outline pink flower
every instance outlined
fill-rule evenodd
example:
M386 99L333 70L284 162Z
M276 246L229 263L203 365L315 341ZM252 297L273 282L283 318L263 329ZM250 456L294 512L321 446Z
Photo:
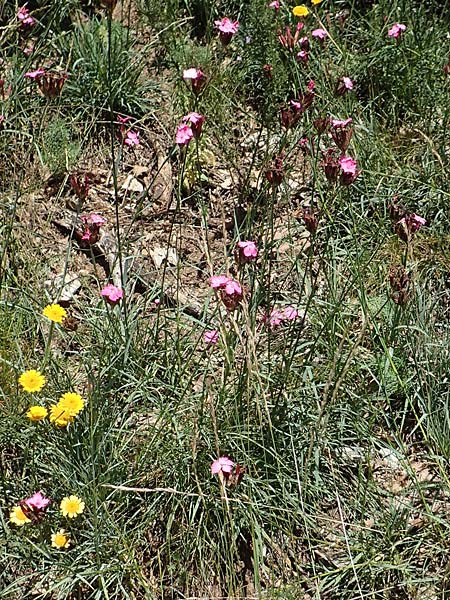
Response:
M298 317L299 313L297 309L291 306L285 307L285 308L283 312L283 316L284 320L294 320Z
M231 297L238 296L242 296L242 288L239 282L235 280L230 278L223 289L226 295Z
M227 457L223 456L215 460L211 465L211 472L213 475L221 473L227 478L231 473L235 465L236 464Z
M220 20L216 20L214 23L219 31L219 36L222 43L225 46L229 44L234 34L236 34L239 28L239 22L230 20L228 17L225 17Z
M353 90L354 85L352 80L348 77L341 77L337 83L336 94L339 96L343 95L348 92Z
M243 263L248 262L255 261L258 255L258 249L256 243L252 241L241 241L237 243L237 253L236 251L238 261Z
M196 112L192 112L183 117L182 121L186 123L188 121L191 125L192 133L195 138L199 138L201 134L202 129L205 118L204 116Z
M137 146L140 144L139 133L134 131L135 130L129 130L126 135L126 137L123 143L129 146Z
M414 213L406 215L396 223L395 229L400 238L407 241L410 236L420 230L422 226L426 225L426 220L422 217Z
M276 309L272 309L271 313L270 313L268 321L271 328L274 328L282 324L283 320L283 314L280 310Z
M243 297L243 291L240 283L237 281L224 275L220 275L211 277L210 282L211 287L219 291L222 302L223 302L228 310L234 310L242 299Z
M50 504L51 500L43 495L39 490L38 492L34 493L31 497L24 500L23 502L29 507L33 509L39 510L43 510Z
M296 58L299 62L303 62L305 64L308 62L309 58L309 53L305 50L301 50L296 54Z
M34 18L29 15L29 10L26 8L27 4L26 4L20 8L17 14L17 18L20 22L22 26L27 27L35 26L33 25L37 22Z
M268 5L269 8L273 8L276 12L277 11L280 9L280 4L279 0L274 0L268 4Z
M220 276L212 276L210 280L210 284L213 289L220 289L224 288L227 283L229 279L227 276L223 275L218 275Z
M194 135L192 128L186 124L182 124L178 126L175 140L178 145L183 146L187 146Z
M105 298L105 300L109 303L114 306L123 298L123 293L122 289L111 284L107 284L101 291L101 295Z
M280 30L277 32L278 38L282 46L288 50L293 51L298 43L299 39L300 32L304 26L304 22L299 22L296 27L295 35L292 35L291 27L287 26L285 28L285 32L283 35ZM303 40L306 38L300 38Z
M206 82L206 75L199 69L194 68L190 68L183 71L183 79L187 81L191 81L192 89L195 95L198 95L203 88Z
M83 234L81 239L91 244L95 244L98 240L100 227L106 223L106 219L105 219L100 215L94 213L90 215L83 215L80 217L85 227Z
M399 23L395 23L388 31L388 36L393 38L398 39L401 35L406 29L406 25Z
M44 69L40 68L39 68L35 71L26 72L24 75L24 77L32 79L37 79L44 75L45 75L46 71Z
M312 37L320 40L321 41L325 40L328 36L328 34L326 30L319 28L314 30L311 33Z
M209 330L204 332L203 338L205 343L208 344L215 344L218 342L219 336L219 331L217 330Z
M357 163L353 158L346 156L344 156L339 159L339 166L340 166L343 173L346 174L351 175L355 175L357 167Z
M120 124L125 124L133 119L132 118L131 116L125 116L117 115L117 119Z
M335 128L344 128L352 122L352 118L348 118L344 120L342 120L332 119L331 122L332 127Z
M357 162L352 158L348 156L342 156L339 160L339 166L341 169L341 183L344 185L349 185L355 181L359 174L359 172L357 169Z

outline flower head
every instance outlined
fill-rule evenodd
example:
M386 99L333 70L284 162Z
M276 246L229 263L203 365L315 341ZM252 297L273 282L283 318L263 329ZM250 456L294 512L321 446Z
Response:
M37 22L34 18L30 16L29 12L30 11L26 8L27 4L24 4L19 10L17 14L17 18L21 24L22 27L32 27Z
M229 476L233 469L235 463L227 457L223 456L215 460L211 465L211 472L213 475L221 473L225 475L225 476Z
M184 116L182 120L185 123L190 123L193 135L195 138L199 138L201 134L202 129L205 118L204 116L196 112L191 112Z
M76 416L85 406L85 402L81 396L77 393L67 392L61 396L57 405L61 409L66 413L72 417Z
M192 90L197 96L203 88L206 82L206 76L200 69L194 68L190 68L183 71L183 79L187 81L191 81Z
M218 275L220 276L212 276L210 280L210 284L213 289L220 289L224 287L227 283L229 279L227 276L223 275Z
M223 275L211 277L210 284L213 289L217 289L220 293L220 297L228 310L234 310L242 299L243 297L243 291L240 283L233 279Z
M10 512L10 519L9 517L10 522L18 526L22 526L26 524L26 523L30 523L31 521L26 515L20 506L14 506Z
M81 220L84 224L85 228L83 233L82 240L87 242L90 244L95 244L98 240L100 231L100 227L106 223L106 219L99 215L95 213L89 215L81 215Z
M41 491L36 492L30 497L22 501L30 508L42 511L50 504L51 500L43 495Z
M71 542L69 537L64 529L60 529L59 531L51 535L52 546L60 549L64 549L68 548Z
M325 40L328 36L328 32L325 30L321 28L320 28L313 30L311 33L312 37L320 40L321 41Z
M124 140L124 144L130 146L137 146L140 144L139 133L134 131L135 130L128 130L126 134L126 136Z
M256 243L252 241L241 241L237 243L237 257L238 261L244 263L253 261L257 259L258 253L258 249Z
M321 0L311 0L311 2L313 5L317 5L321 3L323 1Z
M343 77L341 78L340 78L337 84L336 90L336 94L339 96L343 95L353 90L354 84L352 80L348 77Z
M34 422L40 421L46 418L48 414L48 412L46 408L38 405L35 405L30 407L26 414L26 415L29 419L30 420Z
M414 213L411 214L407 214L400 219L395 225L395 229L397 233L402 240L406 241L414 234L418 231L426 224L426 220L422 217Z
M400 23L396 23L392 25L392 26L388 31L388 36L393 38L398 39L401 35L406 29L406 25Z
M50 422L60 427L65 427L74 420L74 417L72 416L58 405L59 404L55 404L50 406Z
M46 306L43 310L42 314L46 317L51 321L57 323L62 323L67 316L67 312L63 307L58 304L52 304Z
M213 330L209 330L204 332L203 337L205 343L208 344L215 344L218 342L219 336L219 331L215 329Z
M357 169L357 162L352 158L348 156L341 156L339 160L339 165L341 169L341 183L344 185L349 185L353 183L360 173Z
M70 518L75 518L83 512L85 507L85 503L81 499L75 495L71 495L71 496L63 498L60 504L60 509L63 516Z
M268 4L268 5L269 8L273 8L276 12L277 11L280 9L280 4L279 0L274 0Z
M299 6L295 6L292 10L293 15L297 17L305 17L309 15L309 10L306 6L302 5L297 5Z
M46 71L44 69L40 68L36 69L38 70L26 72L24 75L24 77L32 79L38 79L44 75L45 75Z
M123 292L121 288L117 287L112 284L108 284L101 290L101 294L105 299L108 303L114 306L115 305L122 300L123 296Z
M233 21L227 17L223 17L221 20L216 20L214 23L219 31L219 36L223 46L225 46L229 44L232 38L237 32L239 28L239 21Z
M38 392L42 389L46 382L45 378L39 371L33 370L28 370L23 373L19 378L18 382L22 386L23 390L29 393Z
M185 124L178 125L175 141L180 146L187 146L192 138L195 136L192 129L189 125Z

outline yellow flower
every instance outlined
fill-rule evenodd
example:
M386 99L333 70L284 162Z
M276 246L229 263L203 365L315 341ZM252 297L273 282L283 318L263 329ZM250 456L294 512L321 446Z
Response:
M72 416L58 405L51 405L50 410L50 421L58 426L62 427L66 426L73 421L73 416Z
M67 315L66 311L63 307L58 304L52 304L46 306L43 310L42 314L50 320L50 321L58 323L62 323L64 319L65 319Z
M39 371L33 370L28 370L23 373L19 378L19 383L22 387L24 391L31 393L38 392L42 389L46 382L45 378Z
M302 5L298 5L293 8L292 11L294 15L295 16L300 17L304 17L308 16L309 12L308 8L306 6Z
M35 405L30 407L26 414L28 418L32 421L40 421L46 418L48 414L48 412L46 408L41 406Z
M57 405L59 408L72 417L76 416L84 407L85 403L83 399L79 394L69 392L62 395Z
M321 0L311 0L311 2L313 5L317 5L321 3L323 1Z
M85 503L78 497L72 494L71 496L63 498L60 504L61 513L65 516L70 518L74 518L83 512L85 507Z
M64 529L60 529L57 533L52 534L51 537L52 546L53 546L59 549L64 548L68 548L70 544L71 541L69 537L66 533Z
M25 514L20 506L14 506L10 513L10 522L18 526L22 526L27 523L31 522L30 520Z

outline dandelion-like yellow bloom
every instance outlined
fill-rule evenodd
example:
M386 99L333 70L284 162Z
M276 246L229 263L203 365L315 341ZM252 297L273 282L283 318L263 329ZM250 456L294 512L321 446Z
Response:
M14 506L10 513L10 522L18 526L22 526L26 524L27 523L31 522L30 520L25 514L20 506Z
M41 406L35 405L30 407L26 414L26 415L30 420L35 422L40 421L46 418L48 414L48 412L46 408Z
M46 306L43 310L42 314L50 320L50 321L58 323L62 323L67 316L67 312L63 307L58 304L52 304Z
M73 416L72 416L58 405L51 405L50 410L50 421L56 425L62 427L66 426L73 421Z
M313 5L317 5L321 3L323 1L321 0L311 0L311 2Z
M298 5L293 8L292 11L294 15L295 16L300 17L304 17L308 16L309 12L308 8L306 6L302 5Z
M72 518L76 517L83 512L85 507L85 503L78 497L72 494L71 496L63 498L60 504L61 513L66 517Z
M51 537L52 546L58 548L58 549L67 548L69 547L71 541L69 537L66 533L64 529L60 529L57 533L52 534Z
M57 405L59 408L72 417L76 416L84 407L85 403L82 397L78 393L67 392L61 396Z
M19 384L22 386L23 390L29 393L38 392L42 389L46 382L45 378L39 371L33 370L28 370L23 373L19 378Z

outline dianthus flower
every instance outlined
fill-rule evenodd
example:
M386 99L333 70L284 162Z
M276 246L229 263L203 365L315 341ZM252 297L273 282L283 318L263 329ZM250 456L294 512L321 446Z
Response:
M339 79L336 89L336 95L340 96L343 95L348 92L353 90L354 85L352 80L348 77L343 77Z
M279 0L274 0L268 4L269 9L270 8L272 8L277 12L280 8L280 4Z
M328 35L327 31L321 28L320 28L313 30L311 33L312 37L321 40L319 41L324 41L328 36Z
M42 420L46 418L48 414L48 412L46 408L41 406L35 405L30 407L26 414L26 415L30 421L37 422Z
M256 243L252 241L241 241L237 243L236 253L238 262L242 263L249 262L256 260L258 255L258 249Z
M344 120L336 120L334 118L331 122L331 135L333 140L340 150L344 152L347 150L353 134L353 127L348 127L353 120L350 118Z
M43 309L42 314L51 321L57 323L62 323L67 316L67 312L63 307L58 304L52 304L48 305Z
M60 549L64 549L68 548L71 542L69 537L64 529L60 529L59 531L51 535L52 546Z
M206 82L206 76L200 69L194 68L190 68L183 71L183 79L187 81L191 81L192 90L197 96L203 88Z
M60 509L63 516L70 518L75 518L83 512L85 507L85 503L81 499L75 495L71 495L71 496L63 498L60 504Z
M341 183L344 185L349 185L354 182L358 175L359 175L359 171L357 169L357 162L352 158L348 156L342 156L339 160L339 165L341 169Z
M175 141L179 146L187 146L192 138L195 136L192 129L189 125L185 124L180 124L177 129Z
M217 289L220 293L220 296L224 304L229 311L234 310L243 297L243 293L242 288L239 282L224 275L210 277L210 284L213 289Z
M62 395L58 402L57 406L61 409L66 413L72 417L76 416L85 407L85 402L81 396L77 393L67 392Z
M309 11L307 7L303 5L297 5L299 6L295 6L292 10L293 15L297 17L305 17L309 15Z
M40 68L36 69L38 70L26 72L24 75L24 77L32 79L37 79L43 76L46 72L44 69Z
M231 473L235 464L234 462L227 457L223 456L215 460L211 465L211 472L213 475L221 473L227 478Z
M204 116L196 112L191 112L184 116L182 120L185 124L189 122L192 130L193 135L195 138L199 138L201 134L203 125L205 118Z
M100 227L106 223L106 219L99 215L95 213L89 215L81 215L81 220L84 224L85 228L81 239L92 245L96 243L99 239Z
M46 509L49 504L50 504L51 500L43 495L41 491L36 492L30 497L24 500L23 499L23 503L32 509L39 511Z
M395 23L388 31L388 36L393 38L396 39L400 38L401 34L406 30L406 25L399 23Z
M414 213L411 214L407 214L398 221L395 226L395 230L401 239L407 242L409 238L418 231L426 224L426 220L422 217Z
M204 332L203 338L205 343L208 344L215 344L218 342L219 336L219 331L215 329L213 330L209 330Z
M137 146L140 144L139 133L134 131L135 130L128 130L126 134L126 136L124 140L124 144L130 146Z
M123 296L123 292L121 288L117 287L112 284L107 284L101 291L102 298L103 296L107 302L113 306L122 300Z
M45 378L39 371L33 370L28 370L22 374L19 378L18 382L22 386L23 390L29 393L38 392L42 389L46 382Z
M219 36L222 43L225 46L229 44L234 34L236 34L239 28L239 21L233 21L227 17L224 17L220 20L216 20L214 23L219 31Z
M26 7L27 3L26 4L22 6L19 10L17 14L17 18L20 22L23 27L31 27L35 25L36 21L33 17L30 16L29 11Z
M26 524L26 523L30 523L31 521L26 515L20 506L14 506L10 512L10 516L9 518L10 522L18 526L22 526Z

